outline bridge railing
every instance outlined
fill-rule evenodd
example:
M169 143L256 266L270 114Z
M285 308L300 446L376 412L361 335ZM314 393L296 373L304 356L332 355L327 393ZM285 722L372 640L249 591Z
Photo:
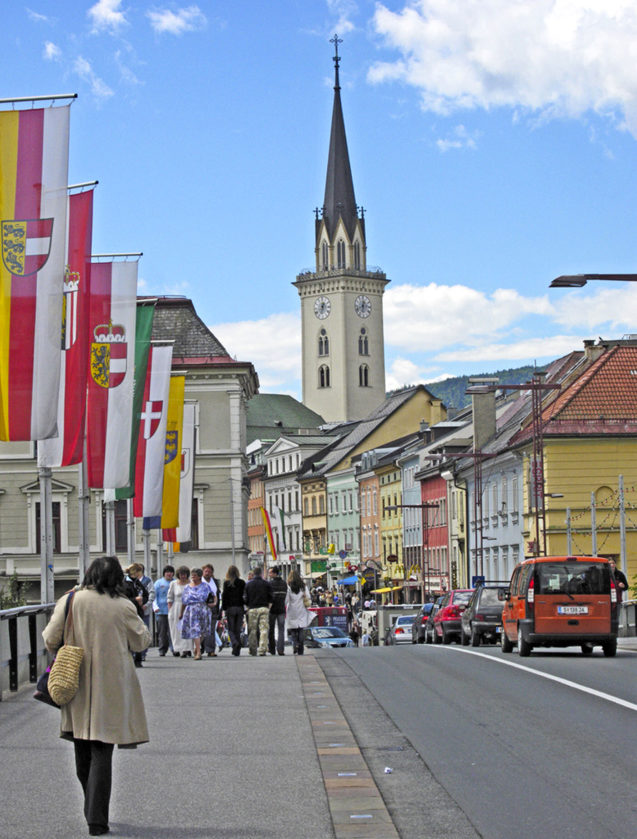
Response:
M48 656L42 637L42 632L48 621L55 603L24 606L0 611L0 701L4 698L7 691L14 692L23 684L28 682L35 683L48 661Z

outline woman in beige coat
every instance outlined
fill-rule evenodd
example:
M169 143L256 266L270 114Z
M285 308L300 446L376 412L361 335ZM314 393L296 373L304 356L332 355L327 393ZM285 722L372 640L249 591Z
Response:
M66 641L84 648L84 657L80 671L78 691L73 699L61 709L61 737L74 741L77 774L85 794L84 811L91 835L100 835L108 832L108 813L110 800L113 745L130 748L149 740L142 694L130 652L140 652L150 645L150 634L124 591L124 574L116 557L101 557L90 564L83 582L72 597L73 633ZM42 633L48 650L54 654L62 642L68 593L57 602L51 621Z

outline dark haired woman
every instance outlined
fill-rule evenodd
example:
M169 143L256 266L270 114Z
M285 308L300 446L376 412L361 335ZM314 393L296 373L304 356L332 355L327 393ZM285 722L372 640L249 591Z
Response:
M286 628L292 641L294 654L302 655L304 651L304 640L305 630L310 624L314 616L307 607L311 602L309 592L298 571L293 570L288 577L288 590L286 596Z
M203 572L199 567L191 570L191 583L183 589L182 595L181 620L182 618L181 634L184 639L192 639L194 643L194 660L201 660L201 639L211 633L211 617L208 602L213 597L209 585L202 580Z
M239 656L241 649L241 633L244 617L244 601L245 581L240 578L239 572L236 566L230 565L227 571L223 586L221 607L226 616L233 656Z
M79 688L74 698L61 709L61 737L74 741L77 778L81 781L85 796L84 811L91 836L108 833L113 745L132 748L149 740L141 690L130 653L142 651L150 644L150 634L124 591L124 573L116 557L103 557L93 561L87 571L81 586L76 588L72 598L73 632L69 642L83 648L84 656L79 675ZM65 619L66 594L57 603L50 621L42 634L48 651L54 654L62 642Z

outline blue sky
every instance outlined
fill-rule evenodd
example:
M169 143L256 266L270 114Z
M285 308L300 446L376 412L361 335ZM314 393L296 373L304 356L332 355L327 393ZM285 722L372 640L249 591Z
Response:
M342 98L357 201L366 208L368 266L380 266L391 280L384 297L387 387L547 360L581 346L582 338L614 338L637 331L637 284L592 283L579 291L548 290L550 279L565 272L637 272L637 11L628 0L384 0L229 0L174 3L116 0L31 0L27 6L4 7L5 47L0 55L1 97L78 92L71 116L70 182L97 179L94 252L143 251L139 284L142 293L187 295L232 356L255 363L263 391L300 394L300 309L293 283L297 273L314 265L313 209L322 204L332 102L334 31L340 36Z

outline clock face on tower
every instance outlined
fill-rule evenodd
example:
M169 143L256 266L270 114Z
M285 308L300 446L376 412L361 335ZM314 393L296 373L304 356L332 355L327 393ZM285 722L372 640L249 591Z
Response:
M314 312L316 317L320 319L324 319L328 317L330 313L331 309L331 304L329 298L323 296L319 296L316 300L314 304Z
M354 306L356 313L359 317L363 318L367 318L371 313L371 303L368 297L364 295L360 295L356 298Z

